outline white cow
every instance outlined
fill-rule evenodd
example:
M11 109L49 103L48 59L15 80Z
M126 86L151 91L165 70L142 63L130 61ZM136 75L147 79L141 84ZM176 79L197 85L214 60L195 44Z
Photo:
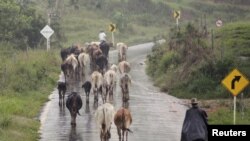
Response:
M118 56L118 60L119 62L124 61L128 60L127 59L127 53L128 47L125 43L121 42L117 43L117 48L119 52Z
M111 130L111 125L113 121L115 112L114 106L113 105L109 103L106 103L102 105L98 107L98 108L95 113L95 119L97 126L100 131L100 137L101 141L108 141L111 137L110 128Z
M113 64L112 64L110 68L112 70L116 72L117 74L118 69L117 65Z
M99 98L98 94L99 92L102 96L103 102L104 104L104 98L102 93L103 81L103 77L101 73L97 71L94 71L91 75L91 79L92 91L94 94L94 102L98 102L98 96Z
M87 76L89 76L90 70L90 58L88 54L83 52L84 53L80 53L78 57L79 67L79 73L81 82L83 83Z
M130 65L130 63L126 61L122 61L121 63L120 61L118 68L119 66L119 71L121 74L125 73L129 73L131 68Z
M105 101L108 95L109 99L109 100L113 100L113 94L114 90L116 87L117 79L116 72L110 69L110 70L107 71L104 75L104 79L105 85L104 83L106 92Z

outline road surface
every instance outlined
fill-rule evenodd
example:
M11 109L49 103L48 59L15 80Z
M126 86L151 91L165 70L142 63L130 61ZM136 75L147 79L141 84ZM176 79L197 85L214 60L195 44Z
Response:
M146 56L151 50L153 43L148 43L130 47L128 48L128 60L131 65L131 70L130 74L132 77L132 85L130 91L130 95L129 108L133 118L133 122L130 128L134 133L129 133L128 138L129 141L180 141L181 130L185 112L187 108L181 100L167 94L160 92L158 88L153 86L153 84L145 73L145 63L144 63ZM94 119L94 115L95 109L93 105L93 95L90 96L90 103L86 105L84 92L80 90L83 101L83 106L80 112L81 116L77 116L76 123L76 127L72 129L70 122L70 113L66 107L59 107L58 102L58 92L56 88L49 97L50 101L46 103L40 117L41 124L40 133L40 141L99 141L99 131L96 126ZM116 110L122 106L122 101L120 88L117 84L117 89L114 95L114 105ZM118 137L116 128L114 124L112 124L111 131L111 137L110 141L118 141ZM117 60L117 51L110 51L110 61ZM99 106L101 103L101 99L99 96Z

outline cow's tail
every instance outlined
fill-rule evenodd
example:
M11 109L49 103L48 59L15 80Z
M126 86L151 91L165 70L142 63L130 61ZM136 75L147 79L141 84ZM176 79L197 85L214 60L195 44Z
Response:
M81 115L79 112L79 111L78 109L77 113L80 117Z
M133 133L133 131L128 128L126 128L127 131L131 133Z

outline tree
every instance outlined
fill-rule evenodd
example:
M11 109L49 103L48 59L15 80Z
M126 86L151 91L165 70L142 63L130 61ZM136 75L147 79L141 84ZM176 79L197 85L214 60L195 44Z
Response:
M41 38L40 31L45 24L45 19L44 19L40 16L36 14L35 9L30 8L29 5L28 1L5 0L4 0L1 0L0 3L0 32L0 42L9 42L15 45L16 48L21 49L26 49L27 47L28 46L33 48L37 46L37 45L40 41Z

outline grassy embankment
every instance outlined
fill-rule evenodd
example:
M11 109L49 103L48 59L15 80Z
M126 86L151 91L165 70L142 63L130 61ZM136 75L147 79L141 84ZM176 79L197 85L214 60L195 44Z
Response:
M232 123L233 120L227 119L228 115L232 114L232 105L228 104L223 104L223 101L228 99L232 100L232 95L221 85L221 81L232 69L237 68L250 79L250 67L249 56L250 58L249 38L250 28L249 23L238 22L226 25L220 29L216 29L215 34L215 46L212 48L209 36L205 36L197 29L192 26L187 26L185 30L181 30L181 32L172 33L168 39L166 44L154 48L152 53L149 57L149 66L147 69L148 74L152 77L156 85L160 87L163 91L167 91L170 94L184 99L193 97L197 97L200 99L216 99L215 100L222 99L215 103L211 103L203 105L206 108L210 108L214 109L213 105L221 104L216 107L217 111L211 110L213 111L209 114L211 123ZM244 118L238 118L238 123L250 124L249 114L250 116L250 109L245 108L250 106L247 102L238 101L239 106L238 106L238 110L243 108L239 108L240 107L245 107L243 110L245 114ZM245 93L244 97L249 98L249 87L243 92ZM242 114L238 113L239 117ZM221 106L222 108L217 108Z
M40 110L44 103L48 100L48 96L53 88L55 87L59 72L60 72L59 66L59 57L58 52L48 52L41 50L32 51L24 52L19 52L10 49L11 47L6 44L0 44L1 52L0 75L0 141L12 141L16 140L25 141L32 141L37 140L39 136L37 132L40 126L39 117Z
M101 1L99 2L103 2L100 8L97 4L97 1L90 0L82 1L78 1L77 8L69 4L69 0L64 1L64 8L60 9L62 14L60 21L66 40L62 41L64 46L62 47L67 47L75 43L85 44L85 42L98 41L98 34L101 28L106 31L109 41L111 41L111 33L108 29L109 24L112 23L119 25L114 33L115 43L120 42L124 42L130 45L132 45L152 41L153 37L160 38L164 35L168 28L168 24L172 18L170 13L171 9L166 4L156 3L149 1L145 1L144 3L140 3L140 0L130 1L126 1L122 2L119 0ZM53 43L53 36L52 41Z
M181 15L180 24L182 31L188 22L192 22L200 32L206 22L209 37L199 39L199 43L204 45L197 45L202 47L204 49L196 50L191 50L191 55L189 52L189 57L183 57L184 52L168 51L169 43L170 40L173 46L182 40L177 38L171 40L168 36L173 37L173 35L167 35L167 44L164 45L158 48L154 48L153 54L153 58L149 64L148 73L152 78L157 86L175 96L186 99L192 97L197 97L202 100L202 106L209 109L210 123L232 124L233 119L227 117L232 117L232 95L222 86L220 82L233 68L237 67L249 78L250 74L249 63L245 60L241 60L250 55L249 54L249 23L241 23L231 24L221 29L216 28L215 21L220 18L223 22L223 26L232 23L240 21L247 21L249 18L249 3L245 4L242 4L236 1L229 1L221 0L215 1L211 0L199 1L195 0L185 1L186 0L171 1L153 0L157 2L163 2L174 10L181 10ZM243 109L243 112L237 114L237 123L242 124L250 124L249 114L250 115L249 109L245 108L250 106L245 98L245 101L238 101L238 112ZM211 52L211 29L214 29L215 42L214 50ZM245 93L244 97L249 97L249 86L244 93ZM153 74L152 68L157 68ZM227 98L231 102L224 102ZM189 61L193 59L197 61ZM173 23L168 25L173 26ZM212 99L208 101L205 99ZM179 46L184 46L183 44ZM242 108L240 106L246 107Z

